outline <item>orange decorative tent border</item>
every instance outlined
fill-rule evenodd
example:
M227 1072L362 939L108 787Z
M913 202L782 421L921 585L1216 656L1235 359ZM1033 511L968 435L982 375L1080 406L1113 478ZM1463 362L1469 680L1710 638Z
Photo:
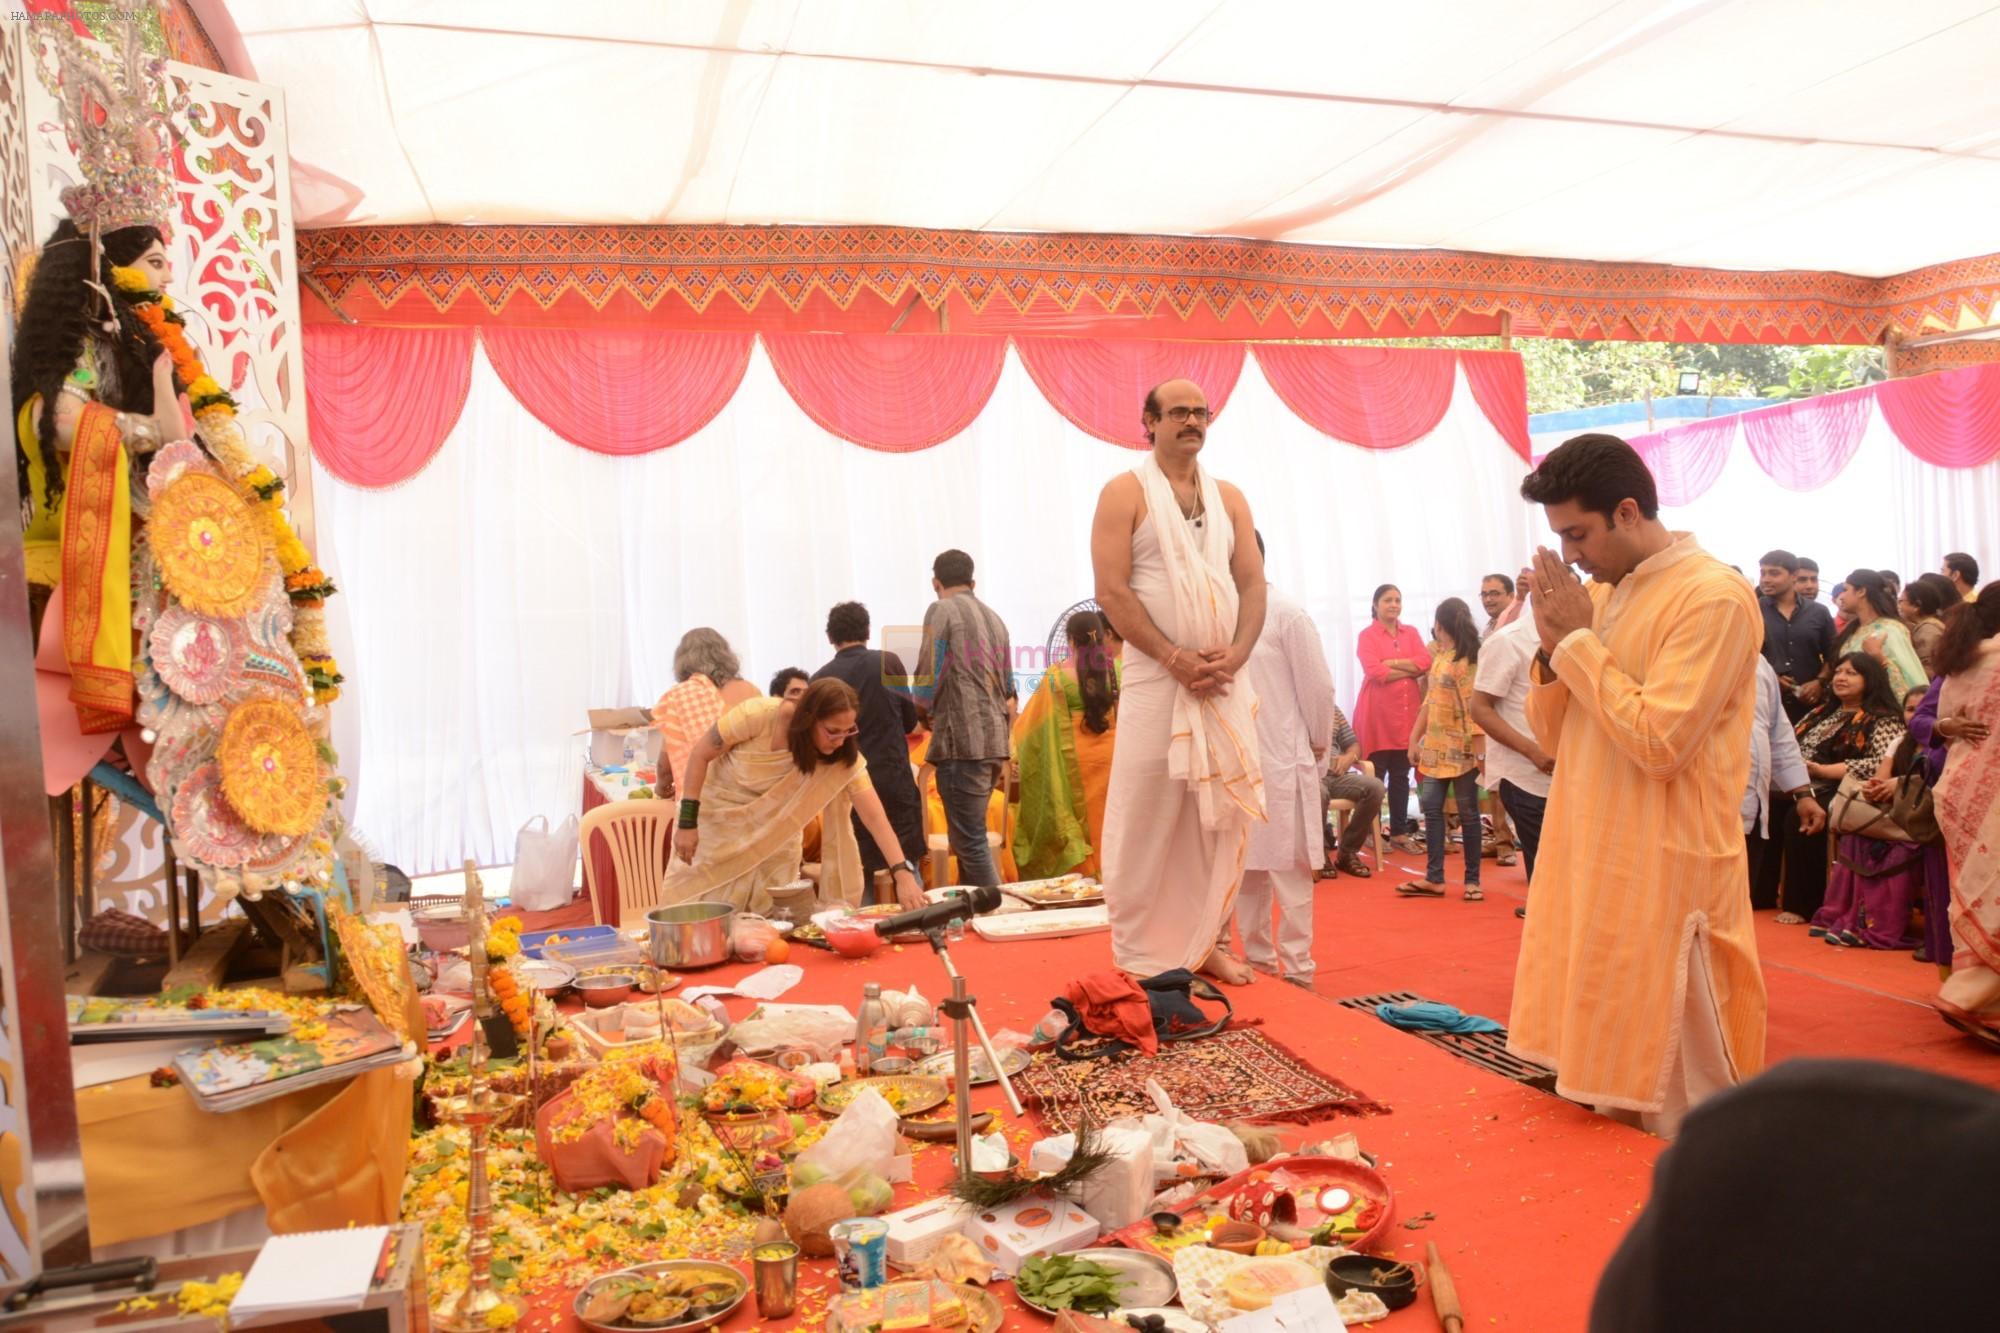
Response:
M1988 323L2000 307L2000 255L1982 256L1882 278L1804 271L1756 272L1430 251L1324 247L1221 238L976 232L884 227L414 225L331 228L300 235L301 267L342 318L400 324L621 318L655 324L799 324L802 316L854 330L902 323L919 302L929 313L917 332L1098 332L1150 322L1146 336L1190 338L1364 338L1512 332L1524 335L1676 341L1875 343L1892 329L1902 336ZM308 318L332 319L337 313L315 304Z

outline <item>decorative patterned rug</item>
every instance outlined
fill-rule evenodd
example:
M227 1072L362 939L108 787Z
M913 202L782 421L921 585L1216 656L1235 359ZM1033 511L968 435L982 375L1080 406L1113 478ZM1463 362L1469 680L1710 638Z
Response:
M1095 1125L1156 1110L1146 1092L1147 1081L1157 1082L1180 1110L1196 1120L1311 1123L1335 1114L1381 1114L1390 1109L1314 1068L1255 1029L1232 1029L1210 1038L1165 1046L1151 1057L1133 1052L1071 1062L1045 1054L1013 1081L1025 1104L1055 1133L1071 1132L1085 1113Z

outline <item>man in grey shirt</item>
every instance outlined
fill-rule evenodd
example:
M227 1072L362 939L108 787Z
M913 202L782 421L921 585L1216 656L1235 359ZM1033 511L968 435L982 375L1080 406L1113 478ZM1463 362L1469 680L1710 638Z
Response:
M1016 697L1010 639L1001 618L974 596L973 560L965 551L945 550L934 562L932 585L938 599L926 613L922 635L933 681L929 713L932 735L926 759L933 765L961 884L998 885L1000 876L988 843L986 816L996 777L1008 760Z

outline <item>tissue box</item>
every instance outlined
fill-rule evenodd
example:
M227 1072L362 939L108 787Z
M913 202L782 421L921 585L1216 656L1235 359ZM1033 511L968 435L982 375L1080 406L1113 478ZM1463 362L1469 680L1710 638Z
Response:
M1100 1222L1105 1230L1120 1229L1146 1216L1155 1191L1154 1172L1154 1148L1151 1133L1135 1127L1112 1127L1100 1131L1099 1144L1113 1155L1110 1163L1067 1194ZM1068 1150L1075 1150L1073 1136ZM1069 1153L1065 1152L1062 1159L1066 1165ZM1043 1142L1058 1145L1061 1140Z
M886 1215L881 1219L888 1224L887 1255L889 1261L901 1267L912 1268L920 1264L932 1254L945 1236L963 1231L971 1216L971 1207L948 1196L923 1201Z
M1000 1208L977 1211L963 1229L992 1259L995 1266L1011 1278L1029 1257L1069 1252L1089 1246L1101 1233L1100 1223L1072 1201L1033 1196Z

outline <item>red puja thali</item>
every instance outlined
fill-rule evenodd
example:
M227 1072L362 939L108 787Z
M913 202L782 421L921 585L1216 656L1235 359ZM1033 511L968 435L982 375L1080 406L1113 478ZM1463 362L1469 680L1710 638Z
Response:
M1133 1248L1169 1256L1173 1250L1194 1242L1206 1227L1224 1221L1247 1222L1267 1231L1275 1224L1310 1234L1331 1224L1330 1242L1365 1250L1379 1242L1394 1220L1394 1194L1386 1179L1365 1164L1332 1157L1293 1156L1277 1158L1226 1179L1179 1209L1184 1222L1180 1230L1168 1235L1150 1221L1138 1222L1115 1233L1110 1239Z

